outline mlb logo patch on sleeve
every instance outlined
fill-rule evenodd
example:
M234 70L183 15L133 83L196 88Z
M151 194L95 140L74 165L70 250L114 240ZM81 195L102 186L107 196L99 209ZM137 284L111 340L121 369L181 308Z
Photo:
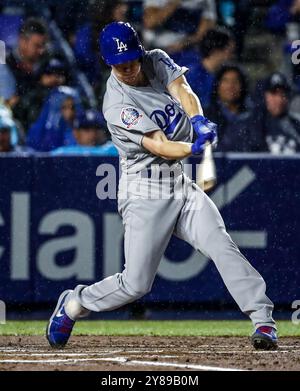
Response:
M137 124L142 116L135 108L127 107L128 108L123 108L121 112L121 120L122 122L128 129L133 126Z

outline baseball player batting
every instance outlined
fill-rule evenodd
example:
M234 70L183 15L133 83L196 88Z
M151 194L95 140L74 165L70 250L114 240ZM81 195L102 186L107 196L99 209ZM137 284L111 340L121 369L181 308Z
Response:
M188 69L179 66L162 50L145 51L136 32L129 23L113 22L103 29L100 36L100 48L103 59L112 68L104 98L103 110L113 141L119 152L122 171L119 185L118 208L125 230L124 242L125 262L124 270L90 286L80 285L61 294L47 327L47 339L52 347L62 348L67 343L76 320L88 315L90 311L110 311L136 300L150 291L161 259L173 234L187 242L194 248L213 260L227 288L243 312L249 316L255 328L251 340L256 349L277 349L276 325L272 317L273 304L266 295L266 286L262 277L243 256L227 232L222 217L214 204L204 192L183 173L181 160L192 155L201 155L207 142L213 144L216 140L216 125L205 118L198 98L191 89L184 75ZM164 180L165 170L170 172L170 180ZM149 185L151 192L158 197L149 197Z

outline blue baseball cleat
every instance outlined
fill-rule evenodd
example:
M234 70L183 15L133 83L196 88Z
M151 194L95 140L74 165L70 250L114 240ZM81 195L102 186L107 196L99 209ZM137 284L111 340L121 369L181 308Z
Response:
M53 348L63 348L68 341L72 331L75 321L69 318L66 313L64 307L64 303L67 296L73 290L66 290L61 294L59 298L55 309L51 317L47 326L46 332L46 336L49 343Z
M272 327L268 326L260 326L262 327L258 327L251 337L251 341L255 349L260 350L276 350L278 347L278 339L276 334L276 330Z

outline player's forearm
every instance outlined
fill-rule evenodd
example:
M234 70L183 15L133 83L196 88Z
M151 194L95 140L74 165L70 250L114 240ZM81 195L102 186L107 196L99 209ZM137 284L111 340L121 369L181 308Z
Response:
M181 159L190 156L192 152L192 145L193 144L179 141L174 141L168 140L165 134L160 130L155 131L145 135L142 140L142 146L147 150L153 154L161 157L167 159Z
M192 144L190 144L192 143L168 141L170 140L163 142L159 147L158 151L160 156L166 159L182 159L187 157L191 155L191 150Z
M197 96L188 85L182 85L179 90L179 96L180 102L183 108L186 113L190 118L196 115L203 115L203 110L199 99Z

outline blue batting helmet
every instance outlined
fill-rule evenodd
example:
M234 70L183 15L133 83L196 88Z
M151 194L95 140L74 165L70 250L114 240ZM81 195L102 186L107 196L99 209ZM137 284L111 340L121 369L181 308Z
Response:
M100 35L100 49L102 57L107 65L114 65L121 64L126 62L135 60L143 56L144 52L144 49L135 30L129 23L119 22L113 22L104 27Z

